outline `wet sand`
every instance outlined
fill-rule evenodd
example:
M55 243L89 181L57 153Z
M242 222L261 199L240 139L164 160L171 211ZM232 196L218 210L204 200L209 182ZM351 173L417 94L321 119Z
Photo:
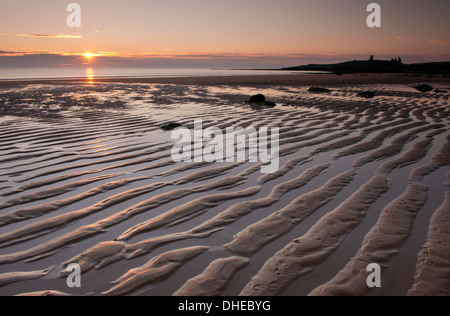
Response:
M393 75L290 75L286 76L185 78L108 78L89 82L77 80L0 81L0 295L48 296L71 295L245 295L370 295L386 293L400 295L449 295L450 265L448 254L450 159L450 135L449 78ZM173 163L171 150L175 142L160 126L173 121L191 129L195 118L203 118L204 127L280 127L280 168L273 174L261 174L262 163L239 162L210 164L205 162ZM400 290L367 288L367 267L371 262L382 266L382 277L393 277L388 271L406 271L394 274ZM65 279L71 272L65 269L72 263L80 264L82 274L82 288L68 288ZM261 93L278 104L276 108L251 107L245 102L251 95ZM413 87L425 82L447 92L420 93ZM309 93L309 86L323 86L332 90L327 93ZM376 97L368 100L357 95L364 91L375 91ZM322 278L310 278L319 271L327 271ZM414 260L399 263L405 254Z
M12 80L0 80L0 87L23 86L21 85L38 84L65 85L85 83L85 84L96 83L132 83L153 84L157 83L162 84L197 85L245 85L249 86L260 85L306 85L310 86L321 85L344 85L383 84L404 84L422 82L426 82L430 83L437 82L449 82L450 78L445 76L437 75L385 74L353 74L339 75L331 74L297 75L292 71L287 71L288 75L260 76L236 76L180 77L150 78L140 77L115 77L88 79L76 78L50 79Z

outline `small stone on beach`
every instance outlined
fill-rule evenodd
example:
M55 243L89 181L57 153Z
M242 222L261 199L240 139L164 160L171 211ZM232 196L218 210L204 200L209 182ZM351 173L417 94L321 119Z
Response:
M168 124L163 126L160 128L166 131L174 130L175 129L182 126L180 125L182 124L174 123L170 123Z
M429 85L425 84L421 85L414 88L421 92L429 92L433 91L434 88Z
M362 92L357 95L363 98L370 99L374 98L376 96L374 92L370 91L364 91L366 92Z
M265 102L266 101L266 97L265 96L261 94L257 94L257 95L252 96L249 100L248 102L253 103Z
M245 103L249 103L251 106L255 106L272 107L270 108L276 107L276 103L270 101L266 101L266 97L265 96L261 94L258 94L253 96Z
M322 93L331 92L331 90L326 88L318 87L312 87L307 91L315 93Z

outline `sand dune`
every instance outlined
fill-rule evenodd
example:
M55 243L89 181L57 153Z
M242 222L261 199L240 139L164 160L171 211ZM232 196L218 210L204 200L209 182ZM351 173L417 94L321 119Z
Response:
M272 214L268 217L257 223L250 226L244 231L237 235L232 243L225 246L228 250L249 256L267 244L290 230L297 224L317 210L328 202L348 184L353 180L354 172L348 171L337 177L330 180L322 187L316 190L301 196L293 201L287 206L279 211Z
M12 283L35 279L40 278L48 274L53 268L54 267L51 267L46 269L38 271L26 272L16 272L6 273L0 274L0 286L3 286Z
M450 165L450 134L446 141L442 146L437 154L436 154L431 158L431 162L427 164L417 168L412 172L411 176L411 180L416 179L416 178L420 180L426 175L438 169L443 166Z
M409 235L413 225L416 214L422 208L426 201L428 188L423 185L414 184L409 186L406 192L391 203L385 208L380 216L379 220L369 233L365 237L362 247L357 254L337 276L325 284L314 290L310 295L360 295L365 293L370 289L367 285L367 276L363 273L367 267L368 263L386 264L398 251Z
M389 78L378 84L373 77L342 77L319 82L333 91L323 94L309 93L304 81L259 80L252 84L245 78L227 78L195 81L102 83L94 85L72 84L54 85L47 82L26 86L4 85L0 91L0 101L7 109L0 118L0 294L34 296L87 295L175 295L179 296L238 295L449 295L450 266L448 259L450 148L448 93L421 93L411 87L421 78ZM209 163L203 162L174 163L170 156L174 141L160 126L174 121L190 129L199 117L205 127L280 127L280 168L272 174L260 174L262 162ZM382 266L382 288L373 290L366 285L367 267L371 262ZM278 104L277 108L252 108L243 102L256 93L262 93ZM67 266L72 263L80 264L82 287L71 289L66 286ZM431 82L439 88L450 89L449 80L441 78ZM375 99L361 99L357 94L368 89L376 92ZM388 287L394 276L400 287Z
M390 186L390 182L384 177L376 176L352 195L352 196L333 211L320 219L305 235L300 238L295 240L277 253L272 259L268 261L242 292L243 295L274 295L278 294L291 282L300 276L311 271L322 262L334 251L335 251L346 236L353 229L364 219L365 214L372 203L376 201L380 196L388 190Z
M109 291L102 293L106 295L122 295L139 288L144 284L147 284L159 281L162 279L166 278L171 274L185 262L194 257L207 250L209 247L194 247L168 252L152 260L143 267L133 269L129 271L123 276L113 283L119 283Z
M41 291L25 293L19 294L15 296L37 297L57 297L70 296L69 294L57 291L53 291L49 290L50 291Z
M249 263L250 259L239 257L231 257L229 258L219 259L211 263L203 273L187 281L185 285L174 294L176 296L214 296L219 295L225 288L236 272L238 270Z
M450 295L450 277L449 273L450 265L450 260L447 254L449 253L450 235L450 215L448 211L450 208L450 191L446 191L445 200L441 207L436 211L432 218L427 242L419 255L417 270L413 288L409 292L410 295L426 296L433 296L442 295L446 296Z

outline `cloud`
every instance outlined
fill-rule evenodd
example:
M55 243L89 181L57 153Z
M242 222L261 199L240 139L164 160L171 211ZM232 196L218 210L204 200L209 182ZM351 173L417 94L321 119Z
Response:
M428 40L427 42L434 44L441 45L446 45L448 42L444 40Z
M20 51L10 51L0 50L0 55L7 56L15 56L20 54L24 54L24 52Z
M96 57L94 61L95 67L102 68L140 68L144 67L159 68L209 68L232 69L257 68L268 68L272 69L292 66L303 64L327 62L337 62L347 60L338 56L323 56L292 54L273 55L269 54L240 54L226 53L222 54L218 53L214 54L206 53L174 53L170 54L149 52L144 54L128 55L119 54L115 52L103 52L92 52ZM0 68L5 67L55 67L63 65L66 67L84 67L84 63L85 59L80 57L85 53L41 52L27 52L22 54L10 55L0 55Z
M50 34L15 34L15 36L22 37L44 38L56 38L75 39L79 39L83 37L80 35L75 35L57 34L58 35Z
M94 63L96 68L192 68L245 69L258 69L262 68L275 69L299 65L336 63L351 60L363 60L368 56L354 55L342 55L332 54L328 55L304 54L266 54L210 53L193 53L183 52L165 53L149 52L141 54L122 54L115 52L96 51L91 53L96 56ZM0 51L0 68L22 67L85 67L85 58L81 58L85 53L78 53L56 52L31 49L3 47ZM402 56L402 59L410 63L448 60L450 56L447 54L434 56ZM379 55L378 59L388 59L392 56Z

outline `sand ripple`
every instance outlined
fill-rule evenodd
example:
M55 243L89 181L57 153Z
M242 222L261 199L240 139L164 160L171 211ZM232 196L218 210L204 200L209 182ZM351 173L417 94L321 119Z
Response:
M208 86L160 84L102 84L95 86L31 86L0 91L0 101L5 111L0 118L0 294L35 296L92 295L370 295L381 294L414 295L450 295L449 220L450 147L448 93L421 94L407 85L335 86L332 92L323 95L308 93L308 87L267 85L251 86ZM191 129L195 118L203 118L205 127L280 127L280 168L274 174L260 174L261 163L174 163L171 158L172 141L169 133L159 129L164 123L175 121ZM397 270L398 288L368 289L366 268L369 263L380 263L385 279ZM273 109L252 109L242 102L255 93L264 93L280 105ZM66 287L67 265L79 263L82 274L82 289ZM358 98L357 93L373 89L377 96L369 100Z

